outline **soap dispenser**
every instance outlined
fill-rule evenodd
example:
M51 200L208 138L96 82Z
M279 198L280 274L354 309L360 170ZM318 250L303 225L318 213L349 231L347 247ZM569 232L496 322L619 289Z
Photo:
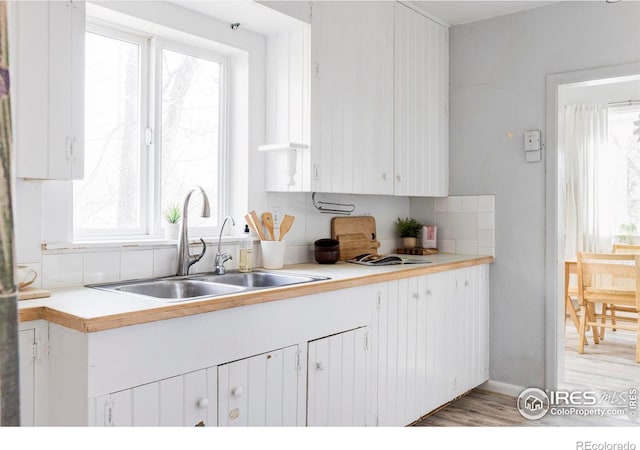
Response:
M251 237L249 226L245 225L243 236L241 240L240 248L239 267L239 271L244 273L252 271L253 267L253 241Z

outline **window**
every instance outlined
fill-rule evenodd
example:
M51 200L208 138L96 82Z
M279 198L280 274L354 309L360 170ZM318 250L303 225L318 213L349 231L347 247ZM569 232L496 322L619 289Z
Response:
M609 108L608 117L608 152L610 156L603 159L608 162L603 168L606 172L605 177L612 186L613 194L609 199L613 204L613 210L614 226L619 235L636 234L640 231L640 144L637 140L638 136L634 135L635 127L634 122L640 118L640 105L616 107Z
M162 211L176 204L181 205L187 192L197 184L206 189L211 207L211 218L199 218L199 195L192 198L189 226L200 227L199 234L213 234L225 210L225 131L224 59L209 51L157 38L147 38L92 25L86 34L85 101L85 179L74 182L74 234L76 238L94 238L120 236L162 236Z

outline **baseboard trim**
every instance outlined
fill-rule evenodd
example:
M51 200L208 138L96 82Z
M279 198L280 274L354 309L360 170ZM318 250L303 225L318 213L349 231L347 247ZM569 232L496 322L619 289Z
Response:
M497 381L493 380L489 380L477 388L480 389L500 394L507 395L514 397L518 397L525 387Z

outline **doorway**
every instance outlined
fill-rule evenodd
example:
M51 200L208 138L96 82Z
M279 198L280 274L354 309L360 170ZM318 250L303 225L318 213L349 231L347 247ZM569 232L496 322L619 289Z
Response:
M640 98L636 93L640 88L640 63L631 64L550 75L547 79L547 117L546 200L547 208L546 235L546 302L545 306L546 340L545 346L546 354L546 388L575 387L574 380L565 376L566 367L576 362L572 354L568 362L565 357L565 347L578 333L565 335L564 273L567 250L565 215L567 211L565 181L565 106L578 103L604 104L608 107L626 101ZM573 326L571 321L567 319L567 327ZM607 384L602 379L602 385ZM581 362L588 360L584 357Z

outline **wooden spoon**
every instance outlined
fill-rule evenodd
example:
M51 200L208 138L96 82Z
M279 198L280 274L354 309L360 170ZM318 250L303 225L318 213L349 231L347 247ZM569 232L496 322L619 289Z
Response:
M291 228L295 219L295 216L285 215L284 216L280 225L280 232L279 239L277 240L281 241Z
M259 236L260 236L260 234L258 230L258 228L254 223L252 217L248 214L244 216L246 222L251 229L252 230Z
M267 240L262 229L260 220L259 219L255 211L251 211L249 214L251 218L256 232L262 241L263 240Z
M275 241L274 224L273 217L271 212L266 212L262 214L262 220L266 227L271 239L269 240Z

